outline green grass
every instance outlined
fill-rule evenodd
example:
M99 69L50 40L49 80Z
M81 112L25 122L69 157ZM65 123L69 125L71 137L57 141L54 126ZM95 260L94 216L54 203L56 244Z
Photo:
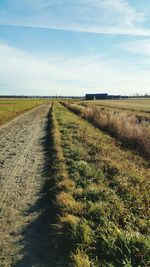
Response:
M148 214L149 196L149 167L148 162L133 152L120 148L117 142L112 138L70 112L65 108L57 104L54 109L55 119L57 122L57 130L59 134L59 140L58 144L63 154L63 164L66 171L62 179L57 179L59 184L60 192L58 190L57 204L60 208L60 215L58 224L60 241L59 248L62 255L62 266L134 266L149 266L149 257L150 243L148 238L149 230Z
M1 97L0 102L0 125L1 125L9 121L19 115L41 104L45 102L45 100L39 99L2 99Z

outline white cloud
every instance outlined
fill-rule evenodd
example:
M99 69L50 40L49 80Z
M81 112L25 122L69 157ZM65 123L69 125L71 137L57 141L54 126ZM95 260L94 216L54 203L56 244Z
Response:
M30 94L51 95L59 94L66 95L81 95L89 91L106 91L109 93L130 94L138 92L141 93L146 93L148 88L150 88L150 79L147 70L146 72L137 70L136 65L133 73L131 69L117 61L113 60L112 62L106 58L100 57L88 57L70 58L53 56L47 59L42 59L34 57L27 53L9 46L3 43L0 43L0 88L1 94L5 93L7 89L7 94L12 93Z
M69 0L39 0L35 1L31 0L24 0L20 1L12 0L10 6L10 10L2 10L0 14L0 23L7 24L27 26L35 27L48 28L67 30L85 32L99 33L116 34L122 34L150 36L150 29L142 27L143 23L146 19L146 13L137 11L135 7L126 0L79 0L73 1Z
M71 95L83 94L89 91L93 92L98 91L108 91L108 93L124 94L141 93L145 94L150 87L149 64L146 57L149 59L150 53L150 39L146 39L136 41L128 42L121 45L124 49L133 54L144 55L140 60L136 57L135 61L128 59L109 59L102 56L72 57L53 55L47 59L36 57L26 52L10 46L4 43L0 42L0 93L7 92L10 87L10 92L14 93L13 89L18 92L29 94L56 94ZM7 8L1 8L0 13L0 24L7 24L34 27L49 28L66 30L84 32L131 35L150 36L150 29L143 27L147 15L148 20L148 13L141 12L131 5L132 1L122 0L56 0L5 0L4 3L7 3ZM145 65L143 69L140 64Z
M132 53L133 54L138 54L146 57L150 57L150 39L141 39L143 40L133 41L127 42L122 45L123 48L128 51ZM149 65L150 67L150 63L149 61Z
M7 87L24 89L30 88L33 92L33 89L39 90L40 93L42 93L42 88L46 91L49 87L50 91L54 85L56 90L56 81L59 76L59 80L67 78L67 73L64 71L58 68L55 65L49 64L40 59L32 57L32 56L20 50L11 47L4 44L0 44L0 71L1 75L0 80L0 84L6 84Z

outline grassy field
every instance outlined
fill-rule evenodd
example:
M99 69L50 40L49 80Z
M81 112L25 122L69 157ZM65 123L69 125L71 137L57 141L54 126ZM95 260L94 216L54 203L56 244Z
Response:
M49 151L48 155L48 167L46 164L46 169L48 173L47 194L47 200L52 211L48 218L49 227L53 229L53 233L52 237L54 245L54 251L56 262L54 266L64 267L150 267L150 227L149 220L150 214L149 210L150 202L150 167L148 155L145 158L142 148L139 153L138 145L141 140L149 140L149 129L145 139L141 139L149 127L149 122L141 121L137 121L135 116L126 114L122 116L122 111L116 112L109 110L97 111L93 103L90 107L77 103L61 103L54 101L48 114L46 132L48 136L47 150ZM38 105L43 103L43 100L1 100L1 111L2 124L15 116ZM135 149L131 146L125 144L133 140L134 135L134 141ZM146 146L149 153L149 148L146 142ZM124 128L124 135L121 133ZM50 218L54 222L50 223Z
M143 99L138 99L130 98L132 99L110 100L102 100L90 101L86 101L92 104L107 106L111 107L124 109L131 110L141 111L145 111L150 113L150 99L147 98Z
M140 118L136 115L130 114L121 110L118 111L103 107L104 108L97 108L97 105L94 105L94 101L92 105L85 103L81 103L62 102L62 104L72 111L102 130L108 132L111 136L115 137L123 143L121 144L137 150L141 153L146 156L150 156L150 125L149 120L144 118L145 117Z
M115 100L105 100L87 101L80 101L79 103L84 105L91 106L95 106L101 108L108 108L114 110L122 111L126 111L127 113L132 114L150 119L150 99L146 99L133 99Z
M9 121L19 115L43 103L44 103L45 100L33 99L2 99L1 97L0 102L0 125L4 124L4 123Z
M59 104L55 104L52 113L53 120L54 142L57 151L56 164L58 169L55 182L57 190L56 202L59 212L59 219L57 225L59 240L59 257L62 256L61 266L119 266L130 266L134 267L141 266L149 266L149 259L150 243L148 238L149 230L148 210L149 200L149 165L147 161L139 156L138 154L120 147L115 139L104 133L68 110Z

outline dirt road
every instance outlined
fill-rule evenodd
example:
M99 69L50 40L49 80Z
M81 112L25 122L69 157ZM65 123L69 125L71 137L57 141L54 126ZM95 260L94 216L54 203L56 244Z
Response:
M0 186L1 190L0 195L0 208L1 247L1 253L0 266L24 266L28 267L35 266L54 266L53 257L50 252L50 248L53 247L52 237L50 231L50 224L52 220L51 210L48 193L50 178L48 170L50 162L48 157L49 149L48 144L49 140L48 131L48 116L50 108L50 105L45 104L19 117L11 122L0 128Z

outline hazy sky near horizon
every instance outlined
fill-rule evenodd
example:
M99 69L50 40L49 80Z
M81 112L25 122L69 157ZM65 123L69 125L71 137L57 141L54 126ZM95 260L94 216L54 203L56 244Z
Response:
M150 93L150 0L75 0L0 0L0 94L54 95L82 95L88 92L107 92L110 94L127 94L131 95L137 93L141 94Z

